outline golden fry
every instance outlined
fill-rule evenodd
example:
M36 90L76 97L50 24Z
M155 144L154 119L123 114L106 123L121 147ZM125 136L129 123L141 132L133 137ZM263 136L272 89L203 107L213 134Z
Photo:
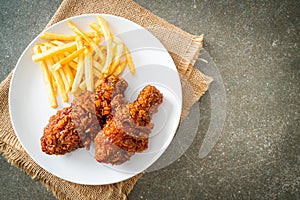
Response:
M71 61L76 57L78 57L78 55L83 53L85 49L84 47L82 48L81 48L73 52L69 55L67 57L63 57L65 58L59 60L53 67L54 70L56 70L60 69L62 65L67 63Z
M55 47L46 51L42 53L36 54L32 56L32 60L35 62L50 58L55 55L61 54L62 53L66 51L71 51L76 50L76 44L75 42L71 42L64 45L63 46Z
M114 76L117 76L121 74L124 70L126 66L127 62L127 60L126 60L122 63L121 63L113 73Z
M54 47L63 45L66 43L64 43L60 41L53 41L44 43L42 44L46 44L44 45L51 48ZM73 60L69 61L70 66L74 69L76 70L77 66L76 68L77 64L77 58L76 56ZM63 55L67 57L68 56L72 53L68 52L64 52Z
M106 54L106 60L104 66L102 70L102 73L107 73L108 69L112 61L112 39L110 31L109 31L107 23L103 17L97 16L97 18L98 24L99 24L104 35L105 40L107 45Z
M58 106L57 103L56 96L53 84L52 83L52 78L50 73L49 72L48 68L45 63L44 61L39 61L39 64L42 75L43 76L44 84L46 87L47 94L50 104L50 105L52 108L56 108ZM36 45L33 50L34 50L34 54L42 53L39 45Z
M57 46L65 44L59 41L52 41L55 43L50 42L46 42L42 43L42 45L48 47L50 49L53 47L57 47L55 46L59 45ZM76 56L73 60L69 61L69 63L70 67L71 67L76 70L77 66L76 60ZM65 55L63 56L67 56L66 57L70 55L72 53L66 52L62 53Z
M100 25L96 22L93 22L89 24L89 27L95 31L97 32L98 36L104 36L104 34L102 30L101 29ZM113 35L114 34L110 33L111 37L113 37Z
M102 61L101 58L97 55L99 54L94 54L93 59L93 60L98 61L98 63L102 66L98 68L101 69L103 68L103 63L105 63L105 59L106 61L105 56ZM104 52L106 52L106 47L104 46L100 46L100 49Z
M73 74L69 66L70 65L64 65L63 70L66 76L67 80L69 84L68 85L69 87L67 88L67 92L71 91L72 86L74 78Z
M55 40L54 40L49 43L52 43L53 45L60 46L65 45L65 43L61 41Z
M94 37L93 40L95 43L96 44L97 44L101 41L100 38L101 37Z
M102 75L100 71L98 71L98 69L94 67L93 68L93 74L97 77L101 77Z
M101 70L103 68L103 64L102 66L98 61L94 60L93 59L93 64L95 67L96 68L99 70Z
M56 70L59 72L59 73L63 82L64 86L65 92L68 93L68 88L69 90L70 85L67 78L65 73L64 73L63 69ZM59 62L59 60L63 57L55 56L57 55L53 56L54 61L55 63ZM53 68L54 65L52 65L52 70L55 71Z
M63 70L61 69L59 70L58 71L59 76L60 74L61 79L63 82L64 86L64 90L62 96L64 102L68 102L68 94L69 84L67 79L65 75Z
M54 90L55 97L59 95L58 94L57 91L58 93L57 88L57 84L54 78L53 74L49 71L49 73L51 73L51 79L53 87L53 92Z
M77 63L73 61L69 62L70 67L74 70L76 71L77 69Z
M132 75L136 74L135 73L135 69L134 64L132 60L132 58L129 51L125 45L123 46L125 46L124 50L125 48L125 53L128 65L129 68Z
M87 42L88 42L88 43L99 56L102 60L104 58L104 54L103 53L96 43L88 37L87 36L84 32L83 32L70 21L67 21L67 22L69 26L72 30L75 33L80 36Z
M86 87L88 91L92 91L94 90L93 79L93 75L92 60L92 56L90 52L85 58L84 61L85 77Z
M113 73L116 69L120 62L120 59L122 55L123 51L123 45L121 44L119 45L117 45L116 50L115 56L114 60L109 68L108 73L108 75L114 74Z
M100 25L95 22L93 22L89 24L90 28L97 32L98 35L100 36L104 36L103 32L102 31L100 26L98 26Z
M75 39L74 35L67 35L52 33L47 32L43 33L40 37L41 38L49 40L56 40L71 41Z
M44 46L48 48L48 49L52 49L51 48L56 46L50 42L44 42L40 44L42 45L40 46Z
M48 58L50 59L46 59L45 61L48 67L52 73L54 79L57 86L59 92L62 97L63 101L67 102L68 100L68 96L64 87L64 84L59 73L60 72L54 71L51 70L52 65L54 65L54 62L52 58ZM46 51L46 47L40 47L42 48L42 52Z
M79 86L82 78L83 77L84 69L84 55L82 54L80 54L78 58L77 70L73 83L71 93L75 94L78 89ZM76 37L76 44L78 49L82 48L83 47L83 43L81 37Z
M44 32L46 33L44 33L39 37L41 38L49 40L53 40L68 41L74 41L76 36L77 35L66 35L54 33ZM97 34L94 32L89 32L85 34L89 37L95 37Z

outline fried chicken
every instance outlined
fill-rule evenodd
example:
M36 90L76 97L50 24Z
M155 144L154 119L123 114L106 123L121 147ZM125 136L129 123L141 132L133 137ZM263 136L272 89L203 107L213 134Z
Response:
M78 134L75 128L75 125L70 114L72 109L71 107L67 107L62 110L57 111L56 115L51 116L47 125L44 129L44 133L40 140L41 144L42 151L48 154L53 155L51 154L61 155L66 153L71 152L79 148L83 147L83 143L82 143Z
M114 76L109 76L97 87L96 92L95 98L94 98L96 114L99 120L100 125L103 129L103 127L107 120L111 118L111 108L110 104L112 99L117 95L124 95L125 90L128 86L128 84L123 78Z
M92 141L95 143L95 157L98 162L108 163L118 165L128 161L135 152L142 152L148 149L148 138L150 133L154 126L151 122L151 115L157 112L157 108L163 102L163 96L158 89L153 86L148 85L141 91L136 100L132 103L128 103L124 98L124 93L128 85L126 81L118 77L110 76L103 81L98 87L95 93L87 92L80 96L76 97L70 106L59 111L49 119L49 122L44 129L44 133L41 140L42 151L48 154L62 155L82 147L89 149Z
M103 130L98 133L94 141L95 143L95 158L98 162L109 163L114 165L118 165L128 161L135 152L142 152L148 148L148 138L150 133L154 126L151 122L151 115L157 112L157 108L163 102L163 96L158 89L153 86L148 85L141 91L136 100L132 103L128 104L123 95L116 95L111 102L111 118L107 120L106 124L104 125Z
M43 135L41 138L41 143L42 151L48 154L62 155L66 153L74 151L78 148L85 147L88 151L91 143L97 134L105 124L107 119L111 118L111 101L114 96L118 94L124 95L123 94L128 84L124 79L114 76L110 76L101 83L96 90L96 93L87 92L84 94L75 98L71 104L71 106L59 111L49 119L49 122L44 129Z

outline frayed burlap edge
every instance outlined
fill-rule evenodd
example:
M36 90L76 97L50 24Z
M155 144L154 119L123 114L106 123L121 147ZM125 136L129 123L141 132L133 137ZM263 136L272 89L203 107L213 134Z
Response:
M14 166L17 167L27 174L33 179L40 181L46 188L51 190L54 196L60 199L105 199L109 198L114 199L126 199L129 193L132 189L137 180L141 177L143 173L141 173L135 176L134 179L128 179L128 180L113 184L100 186L91 186L88 185L81 188L76 187L77 184L66 181L56 177L48 172L44 170L31 159L29 155L28 155L22 151L15 148L3 142L0 142L0 152L4 158L6 158L9 163ZM94 193L87 193L87 188L91 187L94 191L98 187L106 187L102 190L111 191L111 195L102 197ZM62 187L66 189L62 190ZM125 187L127 189L121 189ZM65 191L68 190L68 192Z

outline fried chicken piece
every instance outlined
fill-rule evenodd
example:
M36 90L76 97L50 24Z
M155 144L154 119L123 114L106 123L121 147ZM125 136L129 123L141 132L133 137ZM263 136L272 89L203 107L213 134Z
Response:
M76 97L69 107L60 110L54 115L50 119L48 124L44 129L44 133L41 140L42 151L48 154L62 155L66 153L74 151L78 148L85 147L89 150L91 141L95 138L96 134L101 130L95 110L95 105L93 100L95 95L90 92L88 92L83 95Z
M61 155L75 150L78 148L85 147L89 150L91 142L93 141L96 135L104 125L110 116L111 108L110 104L112 99L116 94L121 93L122 95L127 87L127 83L124 79L114 76L110 76L104 80L96 90L96 93L87 92L84 94L75 98L71 104L71 106L59 111L51 117L48 124L44 129L44 133L41 139L42 152L52 155L52 154Z
M133 103L129 104L124 99L124 95L119 95L115 96L111 103L111 107L112 111L111 114L113 117L107 121L102 131L99 132L94 140L95 144L95 158L98 162L109 163L114 165L118 165L123 163L130 159L131 156L136 152L142 152L148 148L148 137L154 125L151 123L151 115L157 112L159 106L163 100L163 96L158 89L153 86L147 85L140 93L137 98Z
M80 139L75 128L75 125L70 114L72 109L71 107L67 107L62 110L60 110L54 115L50 117L48 125L44 129L44 133L40 140L41 142L42 151L48 154L53 155L51 154L61 155L75 150L84 146Z
M70 114L72 120L75 125L75 130L76 130L81 141L87 150L89 150L91 142L93 141L96 135L101 129L98 118L96 114L96 107L94 101L96 94L94 94L88 91L85 94L74 99L71 105L72 110Z
M111 106L110 104L113 97L119 94L124 95L125 90L128 86L128 84L123 78L114 76L110 76L106 78L105 78L103 82L97 87L96 91L95 100L94 98L96 109L96 114L99 120L100 126L103 127L106 122L106 120L112 117L111 114Z
M157 88L153 86L149 85L142 90L135 101L131 104L129 104L129 108L130 114L132 118L138 126L145 126L150 123L151 119L151 115L157 112L158 107L163 101L163 96Z
M128 152L122 149L110 142L109 138L102 132L104 131L100 131L96 136L94 142L96 146L95 154L95 158L98 162L109 163L116 165L119 165L129 160L130 158L134 153L130 152Z

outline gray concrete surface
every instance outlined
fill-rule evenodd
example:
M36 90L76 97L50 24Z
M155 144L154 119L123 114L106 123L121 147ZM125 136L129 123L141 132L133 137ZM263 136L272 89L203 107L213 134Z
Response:
M299 52L300 28L300 7L299 1L233 1L229 0L211 1L154 1L138 0L137 2L159 16L187 31L194 34L205 33L205 48L213 58L223 79L226 93L226 118L221 137L216 145L209 155L201 160L198 155L204 135L208 128L211 109L211 99L209 91L200 101L201 115L198 133L189 149L174 163L163 169L145 174L138 182L129 196L129 199L283 199L300 199L300 116L300 56ZM0 76L2 81L13 68L18 58L27 45L44 27L59 5L60 1L45 0L41 1L14 1L1 1L0 8L1 52L0 57L1 65ZM51 193L40 184L6 162L4 158L0 156L0 199L54 199ZM199 60L196 65L201 68Z

